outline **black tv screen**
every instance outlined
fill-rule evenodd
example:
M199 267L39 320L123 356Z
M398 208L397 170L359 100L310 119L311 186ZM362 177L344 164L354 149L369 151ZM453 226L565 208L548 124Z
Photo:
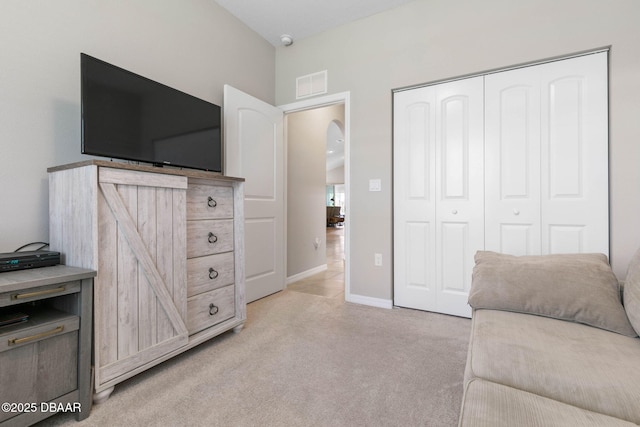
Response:
M158 165L168 165L222 172L221 117L220 107L216 105L87 55L81 53L82 153L107 157L151 163Z

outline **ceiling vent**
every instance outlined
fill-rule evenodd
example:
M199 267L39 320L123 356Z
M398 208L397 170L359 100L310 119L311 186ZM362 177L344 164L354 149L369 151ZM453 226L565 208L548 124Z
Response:
M299 77L296 80L296 99L304 98L327 93L327 70Z

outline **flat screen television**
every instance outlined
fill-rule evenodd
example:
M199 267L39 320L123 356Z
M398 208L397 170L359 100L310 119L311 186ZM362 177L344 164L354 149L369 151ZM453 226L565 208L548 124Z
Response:
M167 165L222 172L221 109L216 105L118 67L83 53L81 61L82 153L99 156L150 163L156 165Z

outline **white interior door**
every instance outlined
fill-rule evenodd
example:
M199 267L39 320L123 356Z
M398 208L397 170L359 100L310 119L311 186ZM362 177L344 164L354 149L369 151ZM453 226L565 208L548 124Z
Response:
M225 175L245 178L245 257L246 291L247 303L284 289L285 281L284 206L284 166L283 111L225 84L224 93Z

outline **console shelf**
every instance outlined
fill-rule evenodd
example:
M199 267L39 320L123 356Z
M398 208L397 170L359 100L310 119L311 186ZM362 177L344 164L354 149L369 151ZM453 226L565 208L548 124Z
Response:
M26 321L0 326L0 402L14 404L0 412L0 426L21 426L33 424L54 414L55 408L71 408L79 421L86 418L91 410L91 374L92 290L94 271L60 265L26 270L0 273L0 315L8 315L18 313L27 317Z

